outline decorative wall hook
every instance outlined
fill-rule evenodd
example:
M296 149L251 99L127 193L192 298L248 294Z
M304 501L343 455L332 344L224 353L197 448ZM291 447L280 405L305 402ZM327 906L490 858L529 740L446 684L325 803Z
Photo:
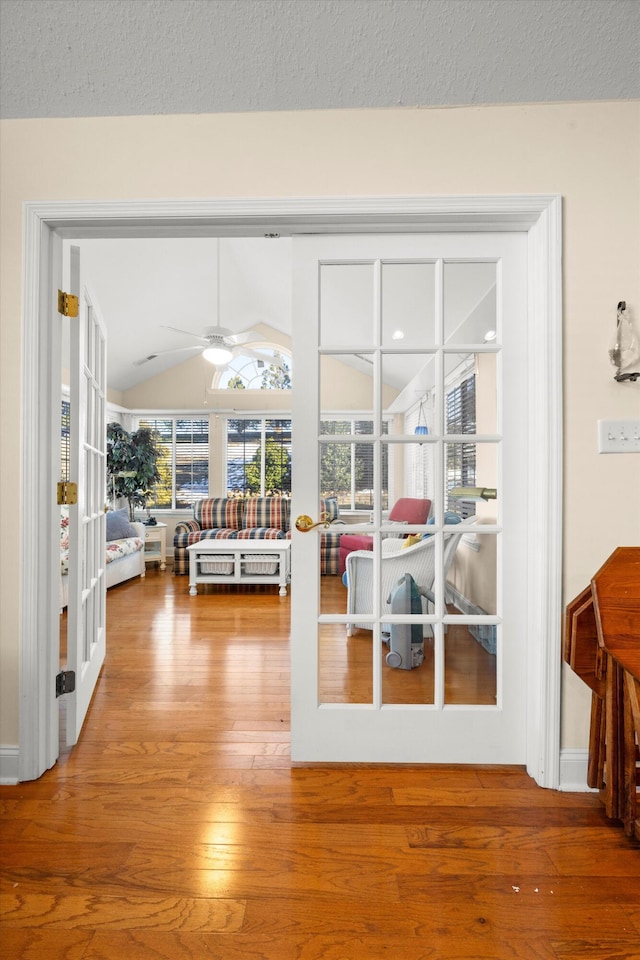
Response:
M618 382L630 381L635 382L640 376L640 369L634 371L626 370L640 359L640 344L629 315L626 309L626 301L620 301L617 306L616 329L615 336L609 351L610 360L617 370L614 379Z

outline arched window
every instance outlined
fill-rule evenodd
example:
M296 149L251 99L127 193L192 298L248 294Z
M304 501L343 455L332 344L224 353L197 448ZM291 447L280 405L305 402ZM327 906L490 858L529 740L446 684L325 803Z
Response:
M250 349L240 348L229 363L214 378L214 387L218 389L251 389L255 390L274 389L291 389L291 357L284 349L267 346L258 346Z

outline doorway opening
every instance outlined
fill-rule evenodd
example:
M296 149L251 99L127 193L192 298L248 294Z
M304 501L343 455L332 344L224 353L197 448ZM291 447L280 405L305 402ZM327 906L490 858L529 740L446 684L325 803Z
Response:
M294 234L308 232L397 232L454 229L513 229L515 224L529 234L530 311L536 311L536 334L530 355L532 398L528 429L534 443L548 451L548 456L535 458L537 502L529 506L538 518L530 524L537 543L528 589L536 597L534 622L529 626L539 640L529 651L527 690L529 729L535 732L527 746L527 766L539 784L556 786L558 770L559 632L559 578L560 442L559 431L560 371L559 198L516 198L426 199L378 201L323 201L307 202L250 201L242 203L207 201L201 203L85 204L83 211L60 204L28 204L26 211L27 251L25 311L25 372L23 402L26 431L32 425L40 443L25 444L24 475L34 478L26 492L23 522L24 566L32 575L22 577L23 673L20 760L20 779L31 779L56 760L43 716L51 711L52 697L47 680L55 663L39 625L50 625L58 615L55 550L39 555L29 547L34 523L46 520L50 529L56 527L47 489L54 470L54 459L44 436L54 388L53 377L46 382L37 376L37 363L47 358L48 338L42 335L49 312L49 289L56 284L56 252L62 236L152 235L168 230L187 235L237 231L239 223L258 234L276 229Z

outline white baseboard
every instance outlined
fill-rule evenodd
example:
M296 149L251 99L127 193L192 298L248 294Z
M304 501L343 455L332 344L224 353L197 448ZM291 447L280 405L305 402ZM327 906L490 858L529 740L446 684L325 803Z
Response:
M598 792L587 786L588 750L564 749L560 753L560 779L559 790L565 792ZM19 781L19 748L15 746L0 745L0 785L16 785Z
M566 792L598 792L587 786L588 750L562 749L560 753L560 779L559 790Z
M0 785L16 785L19 781L18 777L19 767L19 750L18 746L0 745Z

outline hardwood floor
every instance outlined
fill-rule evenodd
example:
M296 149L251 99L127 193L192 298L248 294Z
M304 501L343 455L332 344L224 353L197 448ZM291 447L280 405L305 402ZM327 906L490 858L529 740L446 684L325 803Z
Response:
M292 766L289 760L289 603L272 588L207 588L206 595L188 598L187 578L149 569L145 581L131 581L108 592L108 656L80 742L38 781L0 789L2 853L2 956L14 960L370 960L577 960L638 960L640 956L640 849L604 817L597 795L556 793L538 788L519 767Z

